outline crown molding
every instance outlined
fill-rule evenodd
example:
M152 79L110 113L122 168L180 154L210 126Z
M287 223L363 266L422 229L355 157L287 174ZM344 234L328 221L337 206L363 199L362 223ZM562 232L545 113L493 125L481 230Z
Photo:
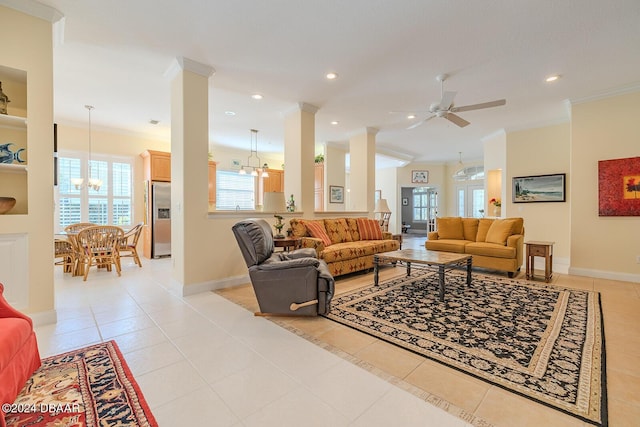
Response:
M42 19L49 22L54 23L64 18L64 16L61 12L54 8L43 4L34 0L0 0L0 6L4 6L24 13L34 17Z
M211 77L215 73L215 69L209 65L205 64L183 57L176 57L167 70L164 75L170 79L175 78L178 73L182 71L189 71L207 78Z
M605 91L589 96L578 98L569 99L568 102L572 105L595 101L622 95L631 94L631 93L640 92L640 83L637 82L630 85L617 88Z

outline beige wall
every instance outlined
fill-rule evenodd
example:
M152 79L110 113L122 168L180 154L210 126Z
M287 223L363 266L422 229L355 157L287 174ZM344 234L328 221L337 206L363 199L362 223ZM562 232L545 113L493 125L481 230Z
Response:
M571 184L569 192L571 199L571 272L597 277L607 277L640 282L640 264L636 263L636 257L640 255L640 217L598 217L598 160L605 160L640 156L640 92L597 100L573 104L571 115Z
M23 233L28 234L28 282L23 285L28 287L28 306L23 309L30 314L39 314L36 320L51 321L55 319L54 305L53 272L53 255L53 200L52 196L53 180L53 71L52 26L51 22L29 16L11 9L0 6L3 24L3 34L0 38L1 65L27 71L27 118L28 122L27 141L29 154L28 173L28 215L5 215L0 218L0 234Z
M506 160L507 168L503 183L505 196L503 200L502 209L503 216L516 217L523 217L525 226L525 240L554 241L554 271L566 273L568 269L571 252L570 211L572 196L571 192L567 191L567 201L563 203L511 203L512 197L511 181L513 177L522 176L566 173L567 184L571 178L570 169L570 127L570 123L506 133Z

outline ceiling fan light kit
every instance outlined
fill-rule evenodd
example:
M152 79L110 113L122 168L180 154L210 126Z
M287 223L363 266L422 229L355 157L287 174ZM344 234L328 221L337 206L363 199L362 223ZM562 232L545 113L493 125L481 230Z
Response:
M465 127L471 123L454 113L495 107L505 105L507 100L503 99L487 102L457 107L454 106L453 101L457 93L454 91L444 91L444 82L449 76L446 74L440 74L435 79L441 83L441 101L430 104L429 111L431 115L411 125L406 129L412 129L419 126L435 117L444 118L460 127Z

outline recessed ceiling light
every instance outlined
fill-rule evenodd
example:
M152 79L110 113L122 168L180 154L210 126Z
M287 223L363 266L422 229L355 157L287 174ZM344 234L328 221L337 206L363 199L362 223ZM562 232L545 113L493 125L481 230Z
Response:
M257 93L252 95L252 98L256 100L260 100L264 98L263 97L261 94Z
M559 75L555 74L557 75L552 75L547 77L545 80L547 82L552 82L557 81L560 77L560 75Z
M411 114L407 116L407 119L414 119L417 117L413 114Z
M331 124L334 125L338 125L339 123L340 122L333 120L335 121L331 121Z
M228 110L229 111L225 111L224 114L230 116L235 116L236 114L236 112Z
M157 125L159 122L158 120L152 119L148 121L150 122L149 123L153 125Z
M328 72L325 77L329 80L332 80L337 79L338 75L337 73L333 72Z

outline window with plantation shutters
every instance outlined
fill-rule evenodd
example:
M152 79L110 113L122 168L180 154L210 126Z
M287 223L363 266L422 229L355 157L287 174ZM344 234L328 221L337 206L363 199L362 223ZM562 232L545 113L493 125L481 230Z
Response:
M67 225L80 222L90 222L98 224L111 224L126 227L131 226L133 222L133 168L134 160L129 158L113 158L93 154L89 165L88 153L70 153L60 152L58 160L58 184L56 194L56 207L55 218L57 231L62 231ZM102 179L102 184L99 190L90 189L86 186L89 173L91 169L91 177ZM78 190L71 182L71 178L84 178L84 186Z
M242 175L235 171L226 171L218 170L216 173L216 210L255 210L256 196L256 180L254 176L248 175Z

